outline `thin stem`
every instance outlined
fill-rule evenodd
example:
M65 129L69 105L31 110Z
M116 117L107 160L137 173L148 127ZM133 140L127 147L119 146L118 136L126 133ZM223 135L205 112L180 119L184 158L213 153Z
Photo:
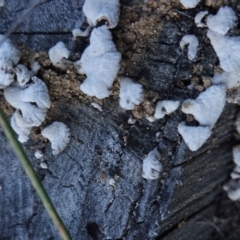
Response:
M1 109L0 110L0 125L2 126L3 130L11 145L16 155L20 161L25 172L29 178L32 184L39 196L45 208L59 232L63 240L70 240L72 239L69 233L54 207L48 195L41 182L38 178L26 154L21 145L16 138L15 134L7 120L4 115Z

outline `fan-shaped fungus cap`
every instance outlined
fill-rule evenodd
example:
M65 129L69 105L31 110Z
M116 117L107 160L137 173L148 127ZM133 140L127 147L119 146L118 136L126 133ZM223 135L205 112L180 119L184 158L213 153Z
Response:
M53 122L52 124L42 130L41 134L51 142L52 152L55 156L56 155L63 151L69 142L70 140L70 131L66 124L65 124L61 122Z

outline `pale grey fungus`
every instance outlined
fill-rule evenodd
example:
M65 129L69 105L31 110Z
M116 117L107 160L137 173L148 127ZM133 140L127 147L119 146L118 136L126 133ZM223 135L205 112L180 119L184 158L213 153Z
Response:
M40 150L36 150L34 154L34 156L38 159L43 159L43 152Z
M175 111L179 107L180 103L179 101L167 100L162 100L164 101L159 101L157 104L155 111L154 117L155 119L159 119L163 118L166 114L169 114Z
M197 54L198 46L199 46L199 42L196 36L194 35L186 35L181 39L180 44L180 48L183 50L186 45L188 45L188 56L189 60L192 60L196 58Z

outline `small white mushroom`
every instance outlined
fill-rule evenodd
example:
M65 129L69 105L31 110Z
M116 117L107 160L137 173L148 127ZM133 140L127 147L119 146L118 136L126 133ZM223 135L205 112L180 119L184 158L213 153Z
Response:
M105 20L107 21L107 25L109 28L113 28L117 26L119 20L120 6L119 0L110 0L112 1L106 0L85 0L85 2L83 6L83 12L87 18L87 20L90 26L95 27L101 20Z
M38 159L42 159L43 157L43 152L40 150L36 150L34 154L34 156Z
M216 15L209 15L207 19L207 25L210 30L214 31L223 35L225 35L229 30L231 28L237 25L237 18L236 14L232 8L227 6L224 6L219 9Z
M52 124L42 130L41 134L51 142L52 152L55 156L56 155L63 151L69 142L70 140L70 131L67 125L61 122L53 122Z
M211 135L211 128L207 126L196 126L198 127L192 126L186 126L186 124L185 122L181 122L178 126L178 131L181 135L183 137L184 141L187 145L191 151L197 151L206 141Z
M173 112L179 107L180 103L179 101L167 100L162 100L164 101L159 101L157 104L155 111L154 117L155 119L159 119L163 118L166 114L169 114Z
M195 100L191 99L188 99L183 102L182 107L182 111L187 114L192 114L196 120L201 124L199 125L208 126L212 128L218 119L222 112L225 105L226 99L226 93L225 86L223 85L212 85L212 86L208 88L198 96Z
M188 45L188 56L189 60L192 60L196 58L199 42L196 36L194 35L185 35L181 40L180 42L180 46L182 50L183 50L186 45Z
M208 13L208 11L200 11L195 17L194 19L197 26L198 27L207 27L207 25L206 24L202 22L202 20Z
M116 76L120 66L121 54L117 52L117 50L112 40L112 36L110 32L106 26L101 26L93 30L90 39L90 45L86 48L81 57L81 59L75 62L75 66L79 74L85 74L88 76L82 85L81 83L80 90L86 94L90 96L94 96L100 99L102 99L109 96L109 92L108 88L111 87Z
M195 8L200 1L201 0L180 0L180 3L186 8Z
M156 148L155 149L148 153L147 157L143 160L143 170L142 177L146 179L152 179L150 180L156 179L160 177L160 173L162 170L162 165L159 160L160 160L160 154Z
M63 42L59 42L49 50L48 54L51 61L54 66L61 69L65 71L70 66L64 60L63 62L64 57L66 59L68 58L70 53Z
M135 106L135 105L139 105L142 101L143 103L144 95L142 84L136 83L131 79L126 77L122 77L120 80L120 95L119 93L120 100L119 102L121 107L126 110L133 110Z

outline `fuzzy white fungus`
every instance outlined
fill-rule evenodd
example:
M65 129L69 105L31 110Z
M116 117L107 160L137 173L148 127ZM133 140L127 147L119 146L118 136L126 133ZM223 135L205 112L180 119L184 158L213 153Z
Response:
M160 160L160 154L156 148L155 149L148 153L148 154L144 160L143 161L143 170L142 177L146 179L152 179L150 180L156 179L160 177L160 173L162 170L162 165L159 160Z
M126 110L133 110L135 106L135 105L139 105L142 101L143 102L144 97L144 93L142 85L133 81L132 79L126 77L122 77L120 80L120 93L119 98L120 96L120 100L119 102L121 107Z
M66 69L70 66L63 61L64 57L66 59L68 58L70 53L63 42L59 42L49 50L48 54L51 61L54 66L63 70L68 70Z
M154 117L155 119L159 119L163 118L166 114L169 114L173 112L179 107L180 103L179 101L167 100L162 100L164 101L159 101L157 104L155 111Z
M86 94L90 96L94 96L100 99L102 99L109 96L109 92L108 88L110 88L116 76L120 66L119 63L121 59L121 54L117 52L117 50L112 40L112 36L110 32L106 26L101 26L93 30L90 39L90 45L86 48L81 57L81 59L75 62L75 66L79 74L85 74L88 76L82 85L81 83L80 90Z
M178 131L181 135L183 137L184 141L187 145L191 151L197 151L206 141L211 135L211 128L207 126L196 126L198 127L192 126L186 126L186 124L185 122L181 122L178 126Z
M56 121L42 130L41 134L51 142L52 152L55 156L56 155L63 151L69 142L70 140L70 131L67 125L61 122L58 122Z
M229 31L229 29L237 25L237 18L236 14L232 8L227 6L224 7L221 7L218 11L216 15L209 15L207 19L207 25L209 29L218 33L224 35Z
M201 124L199 125L208 126L212 128L218 119L222 112L225 105L226 99L226 90L224 85L212 85L199 95L195 100L192 99L188 99L183 102L182 107L182 111L186 114L190 114L194 116L195 120L196 120Z
M180 3L186 8L195 8L200 1L201 0L180 0Z
M83 6L83 12L87 18L87 20L90 26L95 27L101 20L105 20L107 21L107 25L109 28L113 28L117 26L119 20L120 6L119 0L85 0L85 2Z
M196 36L194 35L186 35L181 39L180 44L181 49L184 49L185 46L188 45L188 56L189 60L194 60L192 59L196 58L199 42Z
M233 160L235 164L239 167L240 167L240 145L238 145L234 147L233 150Z
M202 20L208 13L208 11L200 11L195 17L194 19L195 23L197 26L198 27L207 27L207 25L206 24L202 22Z
M209 30L208 29L207 35L210 40L213 47L220 61L220 65L223 70L229 72L237 71L240 67L240 37L233 37L222 35L216 32Z

